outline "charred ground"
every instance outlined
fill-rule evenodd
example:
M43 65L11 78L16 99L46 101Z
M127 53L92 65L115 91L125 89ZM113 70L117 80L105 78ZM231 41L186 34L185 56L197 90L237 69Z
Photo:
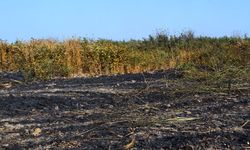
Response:
M21 82L18 77L5 74L1 74L0 105L0 149L122 149L126 148L141 149L244 149L250 148L250 126L249 122L250 116L249 109L250 111L250 85L248 81L243 81L232 84L232 88L219 88L215 86L206 84L202 81L198 80L188 80L183 77L183 72L176 70L169 70L150 73L118 75L109 77L105 76L90 78L58 79L42 82L36 82L25 84Z

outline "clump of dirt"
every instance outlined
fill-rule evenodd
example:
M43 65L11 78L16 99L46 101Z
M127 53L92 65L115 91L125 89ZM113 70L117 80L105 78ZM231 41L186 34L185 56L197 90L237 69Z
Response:
M183 78L183 73L178 70L169 70L151 73L119 75L115 76L105 76L93 78L57 79L44 82L37 82L26 84L19 82L8 88L4 87L0 89L0 149L7 149L119 149L223 149L246 149L250 147L250 112L249 114L250 89L249 84L241 84L245 88L231 89L230 93L223 91L205 90L207 91L197 89L202 83L198 81L188 81ZM12 81L12 78L2 76L5 80Z

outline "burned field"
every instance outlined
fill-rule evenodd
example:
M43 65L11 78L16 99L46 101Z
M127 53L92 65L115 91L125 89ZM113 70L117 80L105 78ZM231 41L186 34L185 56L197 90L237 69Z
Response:
M232 83L232 88L228 89L217 88L212 85L204 85L203 81L194 80L190 81L183 78L183 73L177 70L169 70L152 73L120 75L107 77L63 79L58 79L42 82L37 82L25 84L20 82L12 77L1 77L0 102L0 149L131 149L225 149L246 149L250 148L250 94L250 84L246 81Z

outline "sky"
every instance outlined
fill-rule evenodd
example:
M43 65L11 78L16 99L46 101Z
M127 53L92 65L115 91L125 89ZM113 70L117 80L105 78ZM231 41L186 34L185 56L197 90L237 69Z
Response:
M53 38L58 40L62 40L70 38L85 37L96 39L103 38L117 40L141 39L147 37L160 31L165 31L171 34L178 34L184 31L190 30L194 31L195 35L212 36L222 36L243 35L245 34L250 35L250 0L3 0L0 4L0 39L12 42L16 40L28 40L32 38Z

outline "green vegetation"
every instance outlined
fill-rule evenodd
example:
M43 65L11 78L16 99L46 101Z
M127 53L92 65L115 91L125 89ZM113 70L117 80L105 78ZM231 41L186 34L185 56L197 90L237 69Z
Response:
M105 75L124 73L133 73L163 69L174 68L180 68L186 72L187 77L191 77L195 76L201 78L213 77L214 78L225 78L230 80L237 76L243 76L248 78L250 62L250 38L246 37L223 37L219 38L203 37L196 37L191 31L180 34L179 36L169 35L163 32L147 38L142 40L119 41L103 40L105 39L93 40L83 38L60 41L45 39L33 39L27 42L17 41L11 44L0 40L0 71L20 71L24 73L26 80L41 79L50 79L54 77L88 76Z

